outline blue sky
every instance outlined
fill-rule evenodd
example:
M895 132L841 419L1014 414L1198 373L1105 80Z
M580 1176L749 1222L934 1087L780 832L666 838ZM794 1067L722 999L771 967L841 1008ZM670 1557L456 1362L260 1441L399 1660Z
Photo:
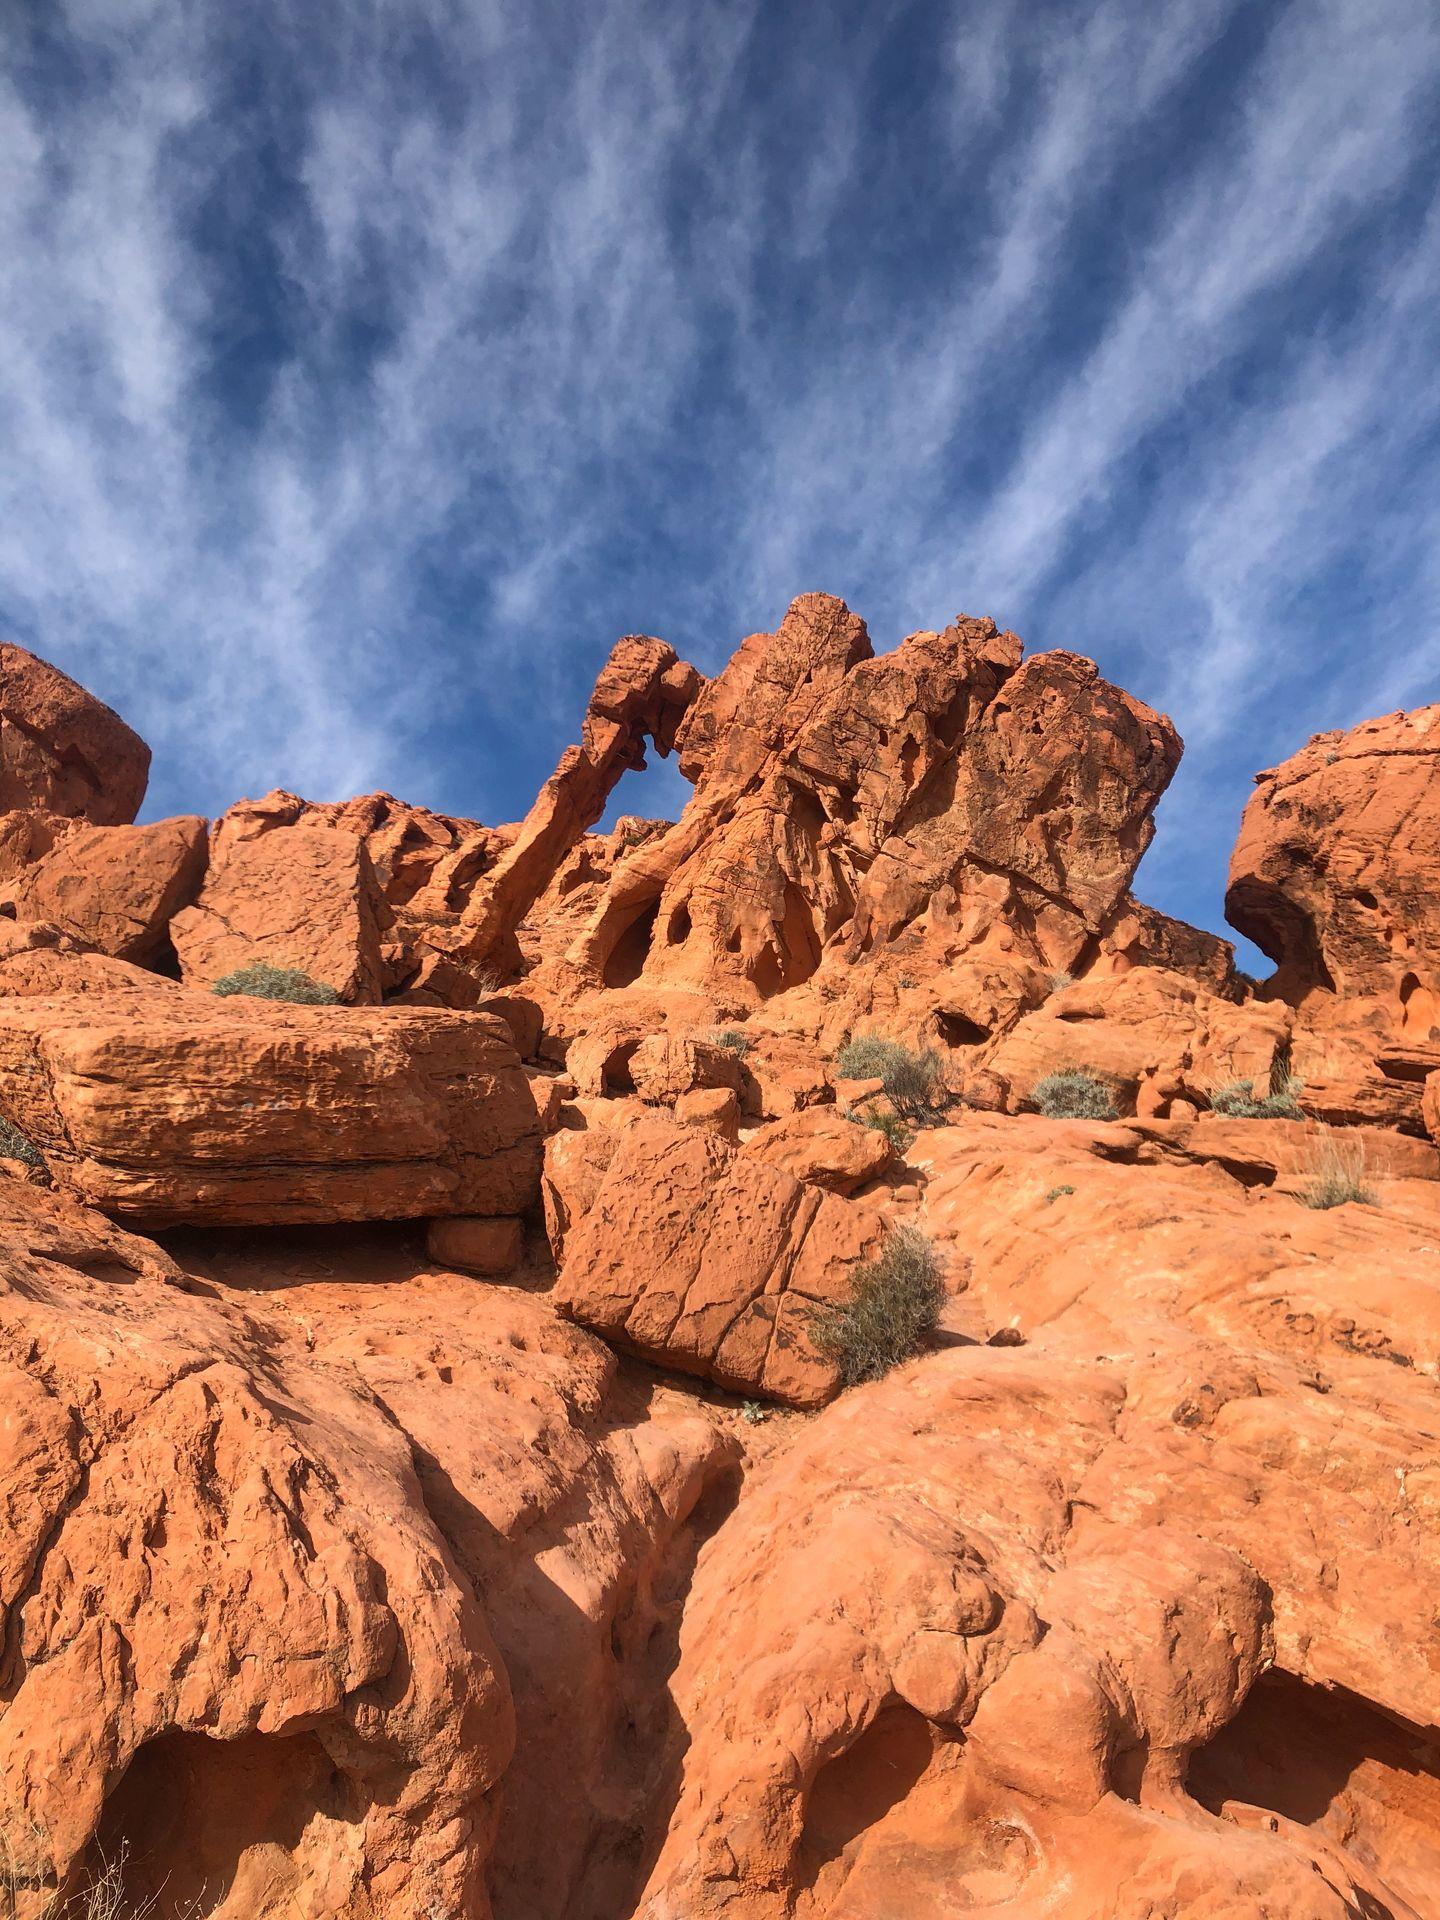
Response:
M148 813L203 811L279 784L321 799L374 788L492 821L518 816L577 725L591 678L618 633L656 632L707 672L808 588L843 594L883 646L962 611L992 614L1037 649L1069 645L1176 721L1188 746L1140 886L1160 906L1218 928L1225 862L1252 776L1320 729L1436 698L1440 683L1440 214L1436 200L1440 12L1427 0L993 0L989 5L501 0L6 0L0 26L0 626L115 703L157 750ZM624 810L673 812L684 786L669 768L621 788Z

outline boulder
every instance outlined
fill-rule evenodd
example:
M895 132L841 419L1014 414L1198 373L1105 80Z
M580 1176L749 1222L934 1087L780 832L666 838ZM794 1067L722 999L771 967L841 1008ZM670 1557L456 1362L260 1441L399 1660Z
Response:
M629 1058L629 1072L637 1095L649 1105L671 1105L684 1094L702 1090L728 1089L738 1093L744 1080L741 1059L735 1051L695 1036L662 1032L643 1039Z
M523 1251L523 1225L519 1218L460 1216L433 1220L428 1228L426 1244L429 1257L441 1265L484 1276L496 1276L508 1273L519 1264Z
M883 1173L895 1159L894 1150L884 1134L841 1115L834 1107L806 1109L758 1128L745 1142L744 1155L783 1169L802 1182L848 1196Z
M141 965L153 964L169 950L171 920L199 894L207 863L207 823L202 817L182 816L142 825L71 828L50 850L24 869L4 893L20 919L50 922L94 951Z
M93 951L64 930L46 922L17 921L0 916L0 997L56 996L117 992L179 992L178 984L145 968Z
M504 1023L484 1015L299 1006L179 992L152 998L128 993L0 1001L0 1109L40 1148L60 1184L112 1216L155 1223L301 1223L520 1213L538 1197L541 1140L534 1103Z
M1317 992L1382 1002L1394 1031L1426 1040L1440 1037L1440 705L1367 721L1351 731L1320 734L1282 765L1258 774L1230 862L1226 918L1277 963L1273 989L1296 1003Z
M299 970L335 989L343 1001L372 1005L382 997L381 936L389 915L361 838L337 827L298 826L242 839L231 838L213 863L197 902L176 916L170 931L186 984L210 985L243 967L262 962Z
M146 791L151 751L112 710L59 670L16 644L0 644L0 813L33 808L103 826L125 825L135 820Z
M677 1124L713 1130L734 1145L739 1141L740 1109L738 1096L733 1088L712 1088L683 1093L676 1100L673 1110L673 1118Z
M809 1328L814 1310L847 1297L851 1268L877 1246L885 1226L878 1210L848 1204L734 1148L715 1133L682 1126L656 1116L616 1132L590 1205L577 1220L573 1198L567 1203L565 1231L555 1253L564 1260L553 1298L560 1312L638 1354L733 1388L804 1406L821 1404L837 1390L837 1369L814 1347Z

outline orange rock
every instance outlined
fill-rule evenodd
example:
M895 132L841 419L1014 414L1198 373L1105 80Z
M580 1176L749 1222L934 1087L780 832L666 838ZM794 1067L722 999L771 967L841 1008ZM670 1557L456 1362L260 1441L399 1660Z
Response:
M732 1050L696 1036L665 1032L651 1035L641 1041L629 1058L629 1073L640 1099L651 1105L671 1104L682 1095L700 1090L729 1089L738 1093L742 1084L742 1065L739 1055Z
M1144 1164L1138 1152L1151 1129L972 1116L923 1135L925 1226L969 1256L969 1340L1020 1321L1024 1346L956 1344L847 1394L762 1466L696 1571L671 1688L678 1720L669 1752L679 1795L638 1912L880 1920L960 1901L981 1910L1187 1917L1199 1904L1228 1920L1428 1912L1440 1866L1440 1676L1427 1635L1408 1635L1440 1568L1440 1499L1432 1497L1433 1371L1440 1343L1439 1201L1432 1181L1426 1228L1373 1209L1318 1214L1195 1165ZM1303 1793L1287 1742L1334 1755L1356 1790ZM1256 1748L1251 1704L1264 1695L1269 1747Z
M740 1109L738 1096L733 1088L712 1088L683 1093L674 1101L673 1118L677 1124L712 1130L731 1143L739 1144Z
M126 1901L237 1917L406 1915L620 1913L635 1884L623 1807L644 1789L650 1657L662 1663L672 1634L664 1597L734 1469L736 1443L685 1399L660 1388L629 1403L604 1344L558 1323L543 1300L427 1269L397 1236L204 1235L186 1266L71 1204L0 1179L0 1414L5 1430L0 1575L12 1665L0 1735L18 1916L33 1920L49 1896L23 1880L55 1871L63 1897L124 1846Z
M111 992L177 992L176 983L144 968L93 951L61 929L46 922L20 922L0 916L0 996L49 996Z
M834 1108L813 1108L769 1123L756 1130L745 1143L744 1154L785 1170L799 1181L847 1196L885 1171L896 1157L889 1141L882 1133L841 1116Z
M173 992L155 1000L132 994L0 1001L0 1106L45 1155L56 1178L84 1200L120 1217L163 1223L280 1222L401 1219L450 1214L517 1214L537 1198L541 1142L535 1107L505 1026L490 1016L301 1006Z
M878 1243L884 1226L880 1214L803 1185L781 1169L738 1153L716 1134L677 1126L659 1117L634 1123L616 1135L590 1207L577 1219L571 1202L558 1254L565 1262L553 1296L560 1311L640 1354L727 1385L800 1405L818 1405L836 1391L837 1371L812 1345L808 1319L817 1306L846 1297L852 1266Z
M523 1226L519 1218L460 1216L432 1221L427 1231L426 1245L429 1256L440 1265L487 1276L509 1273L519 1264L523 1250Z
M1089 1069L1112 1086L1121 1111L1138 1110L1149 1116L1165 1113L1176 1097L1207 1103L1213 1091L1244 1078L1264 1093L1284 1059L1293 1019L1284 1005L1223 1000L1188 978L1159 968L1143 967L1062 987L976 1055L976 1071L1003 1077L1015 1108L1028 1100L1034 1086L1049 1074L1069 1068Z
M1278 963L1277 989L1295 1001L1316 990L1385 1001L1395 1029L1432 1039L1440 1012L1440 975L1432 960L1440 945L1440 875L1437 871L1437 829L1440 825L1440 706L1370 720L1348 733L1320 734L1282 765L1257 776L1257 790L1246 808L1230 866L1226 918Z
M207 865L207 824L201 817L184 816L138 826L74 827L48 852L26 868L5 892L20 919L50 922L93 950L139 964L154 963L168 951L170 922L198 895Z
M258 961L299 969L354 1004L375 1004L381 993L381 935L388 913L361 839L339 828L299 826L243 839L231 838L213 862L196 904L175 916L170 929L185 982L206 985Z
M700 687L700 677L661 640L629 635L616 643L596 682L585 716L581 745L568 749L527 815L514 842L474 889L454 939L435 936L435 944L452 952L481 957L494 956L497 964L508 966L517 929L588 827L600 819L612 788L627 769L642 769L647 737L663 757L671 750L678 726Z
M32 807L106 826L132 823L145 796L150 760L149 749L114 712L57 669L17 645L0 644L0 813Z
M837 599L812 593L795 601L775 634L751 636L695 704L678 737L682 768L696 794L675 827L642 843L617 869L569 960L593 982L681 983L768 1000L819 975L848 990L847 964L884 946L929 963L987 943L1055 967L1069 965L1093 943L1128 899L1127 883L1151 834L1150 815L1180 756L1170 724L1100 679L1092 663L1066 653L1043 654L1020 666L1020 642L985 620L960 620L944 633L919 633L877 660L862 622Z
M0 814L0 886L7 886L18 878L23 871L45 856L76 824L69 817L42 809L24 808Z

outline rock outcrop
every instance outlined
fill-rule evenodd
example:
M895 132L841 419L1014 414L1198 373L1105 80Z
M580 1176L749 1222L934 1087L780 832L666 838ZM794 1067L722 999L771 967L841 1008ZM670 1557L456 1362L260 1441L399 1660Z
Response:
M695 703L677 738L681 769L696 791L675 827L641 842L618 867L569 958L582 979L616 988L632 982L698 987L756 1004L827 973L836 983L877 952L933 968L984 951L1054 969L1074 966L1096 950L1152 833L1150 815L1179 758L1179 741L1169 723L1101 680L1092 663L1066 653L1040 654L1022 666L1020 642L985 620L961 620L943 633L916 633L892 653L874 658L864 623L837 599L814 594L797 599L776 633L751 636Z
M196 816L184 816L138 826L76 827L21 873L3 895L20 920L49 922L94 951L145 966L160 960L169 950L171 924L199 893L207 862L207 822Z
M848 1205L759 1157L739 1154L718 1134L653 1118L636 1120L604 1148L605 1163L585 1212L566 1204L564 1237L557 1236L564 1261L554 1296L559 1311L637 1352L739 1391L756 1392L799 1406L817 1405L832 1396L839 1382L836 1367L813 1345L812 1315L846 1298L852 1265L875 1248L884 1231L880 1211Z
M185 982L209 986L230 973L260 962L299 970L333 989L348 1004L375 1004L380 1000L382 984L381 937L389 916L362 838L341 828L300 826L244 838L229 835L220 840L198 901L174 917L170 932Z
M111 709L54 667L17 645L0 643L0 813L36 808L99 825L121 825L133 822L145 795L150 761L150 750Z
M280 1223L407 1219L450 1214L516 1215L538 1199L541 1144L536 1108L504 1022L489 1015L293 1006L180 992L155 996L113 994L0 1001L0 1110L42 1151L56 1179L81 1199L117 1217L153 1223Z
M83 691L14 648L0 652L0 1525L0 1905L12 1920L103 1910L244 1920L888 1920L952 1910L1046 1920L1418 1920L1440 1912L1440 1150L1440 930L1431 878L1434 708L1322 738L1260 782L1234 857L1232 910L1279 964L1261 987L1235 973L1229 943L1147 908L1130 889L1180 743L1172 726L1067 652L1030 657L991 621L962 619L880 656L843 602L810 594L706 684L659 640L622 640L599 679L582 734L520 827L489 828L377 795L323 806L271 792L203 824L135 826L146 750ZM647 742L677 752L695 794L679 819L587 833ZM203 990L253 959L303 968L356 1005L295 1006ZM1057 1120L1034 1113L1036 1082L1067 1067L1102 1078L1116 1118ZM889 1373L849 1389L821 1323L853 1302L867 1370ZM842 1049L864 1035L930 1053L907 1102L895 1053ZM1284 1095L1256 1113L1220 1087Z
M701 687L700 676L660 640L630 635L617 642L595 684L583 724L581 745L567 750L522 823L515 841L474 889L454 938L435 942L453 953L510 966L517 929L586 830L598 821L613 788L626 770L643 768L647 738L662 756L671 752L679 726Z

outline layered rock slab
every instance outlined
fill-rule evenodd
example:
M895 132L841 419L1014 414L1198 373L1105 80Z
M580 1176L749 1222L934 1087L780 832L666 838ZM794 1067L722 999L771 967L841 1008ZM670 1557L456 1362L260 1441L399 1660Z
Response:
M391 1009L305 1007L181 992L153 996L104 994L65 999L27 998L0 1002L0 1109L40 1148L57 1179L85 1201L117 1216L149 1222L332 1222L463 1214L518 1215L538 1196L541 1138L534 1102L505 1024L494 1016Z

